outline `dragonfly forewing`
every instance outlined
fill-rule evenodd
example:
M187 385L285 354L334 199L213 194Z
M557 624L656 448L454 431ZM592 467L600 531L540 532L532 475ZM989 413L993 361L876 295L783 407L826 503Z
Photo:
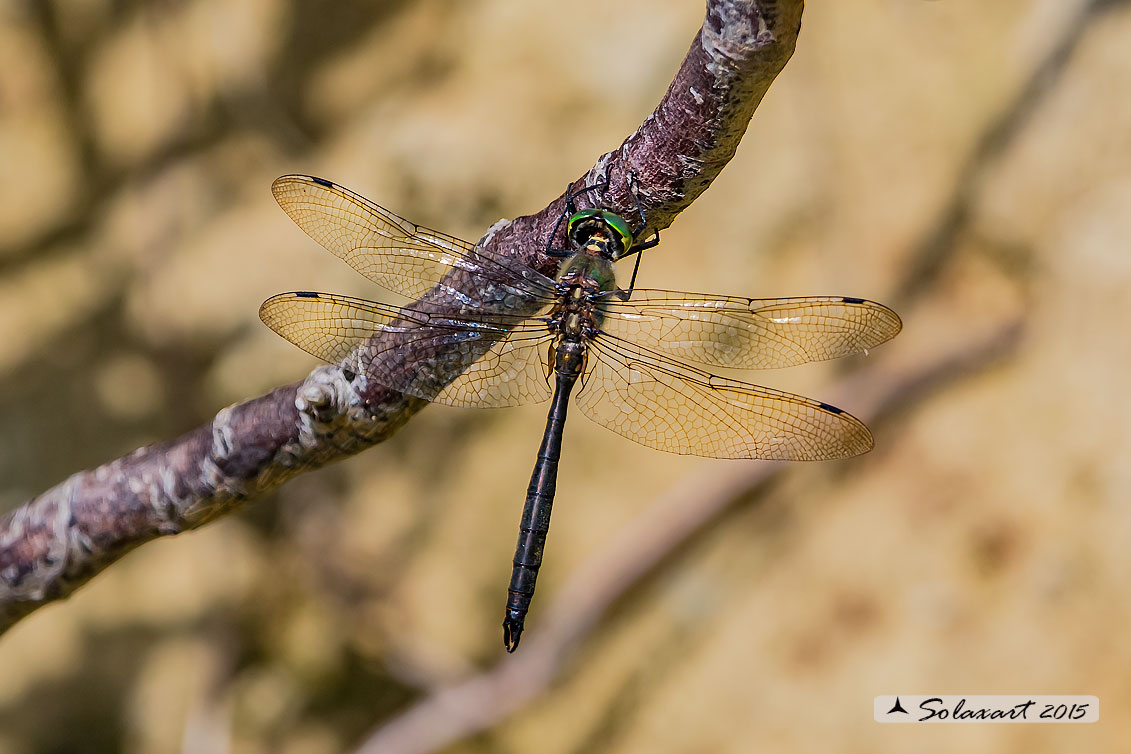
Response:
M437 286L460 302L469 306L497 311L510 310L529 313L554 299L554 281L526 265L500 263L472 244L444 233L415 224L343 187L323 179L299 175L287 175L272 183L272 192L280 206L305 233L367 278L388 290L413 299L419 298Z
M780 368L864 352L895 337L902 325L894 311L876 302L849 297L809 297L766 299L751 299L728 296L636 289L630 301L609 300L605 305L605 318L601 328L607 335L683 360L714 366L747 369Z

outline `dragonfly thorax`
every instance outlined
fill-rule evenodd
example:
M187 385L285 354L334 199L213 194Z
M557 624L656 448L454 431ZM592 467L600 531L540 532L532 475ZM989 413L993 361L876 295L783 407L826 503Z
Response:
M615 271L611 259L600 252L585 247L578 251L563 264L558 278L560 291L580 290L582 295L594 295L615 289Z
M548 318L550 330L559 336L558 342L567 341L579 342L593 336L603 319L602 303L607 297L607 292L615 287L612 262L602 256L582 250L574 254L564 265L557 286L557 300Z

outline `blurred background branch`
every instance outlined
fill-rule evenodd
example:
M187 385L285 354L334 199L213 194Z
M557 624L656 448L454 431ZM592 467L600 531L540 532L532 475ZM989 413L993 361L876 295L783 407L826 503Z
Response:
M1087 31L1109 11L1127 4L1127 0L1077 0L1063 20L1061 33L1038 60L1016 93L981 133L962 163L953 189L939 216L913 250L903 278L894 291L893 305L899 307L910 302L940 274L947 259L958 244L961 233L968 229L979 200L983 181L994 170L1046 99L1055 89Z

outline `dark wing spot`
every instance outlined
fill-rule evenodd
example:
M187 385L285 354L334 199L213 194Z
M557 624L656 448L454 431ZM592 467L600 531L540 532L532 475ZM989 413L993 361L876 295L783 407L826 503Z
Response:
M316 183L327 188L333 188L334 184L330 181L317 177L311 176L311 180Z
M304 291L297 291L294 295L299 297L312 298L318 298L319 294L314 292Z
M834 414L842 414L846 412L836 407L829 404L823 402L819 402L819 406L823 409L828 411Z
M860 298L850 297L842 297L842 302L849 304L862 304L865 300Z

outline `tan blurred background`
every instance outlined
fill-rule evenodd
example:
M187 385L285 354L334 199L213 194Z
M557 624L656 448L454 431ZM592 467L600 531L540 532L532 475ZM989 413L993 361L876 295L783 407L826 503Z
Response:
M877 450L860 460L791 467L769 488L741 496L729 513L628 592L528 706L449 750L461 752L1113 752L1131 740L1131 547L1131 403L1122 397L1131 364L1131 3L1070 0L841 0L809 3L796 54L761 106L733 163L646 257L641 285L759 296L845 294L894 303L906 325L896 342L848 365L811 366L755 378L865 411L866 388L922 373L938 381L874 422ZM635 128L660 98L702 19L700 2L524 2L248 0L4 0L0 10L0 512L76 472L207 421L220 407L302 377L314 362L258 323L257 305L274 292L304 288L381 298L383 294L306 238L273 203L267 186L279 174L304 171L340 182L412 219L475 240L494 220L536 211ZM502 653L499 624L523 494L543 426L545 406L498 411L427 408L392 440L346 463L298 478L276 494L198 532L141 547L66 602L37 612L0 639L0 752L208 752L310 754L347 751L442 683L493 667ZM562 586L674 487L735 469L734 463L668 456L636 446L576 415L567 429L556 515L530 626L535 630ZM894 692L1097 694L1102 722L1089 726L880 726L871 720L872 696ZM932 370L946 354L960 355L1020 321L1022 334L962 371Z

